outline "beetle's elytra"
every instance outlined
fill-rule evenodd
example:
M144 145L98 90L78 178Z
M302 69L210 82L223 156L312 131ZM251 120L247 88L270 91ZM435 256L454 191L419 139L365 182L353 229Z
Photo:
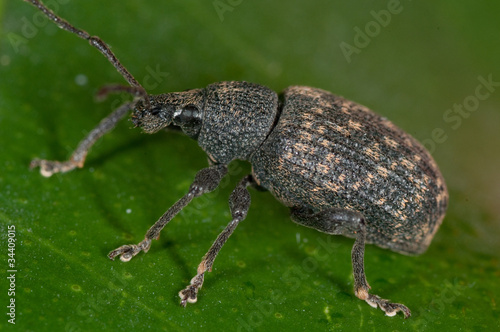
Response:
M42 175L46 176L83 166L87 152L97 139L111 130L129 110L133 110L132 122L149 134L173 126L180 127L185 134L197 140L208 156L209 166L199 171L187 194L174 204L147 232L143 241L136 245L124 245L110 252L109 257L127 261L141 251L148 252L152 239L157 239L164 226L195 197L214 190L227 172L227 165L234 159L248 160L252 165L252 172L241 180L229 198L232 220L218 237L198 266L197 274L180 294L182 306L197 301L197 294L203 283L205 272L210 271L216 256L239 222L245 218L250 205L249 185L269 190L277 199L290 208L292 221L327 233L355 238L352 255L355 295L374 307L379 307L390 317L401 311L407 318L411 311L402 304L394 303L369 293L369 286L364 273L364 241L404 254L419 254L426 250L444 217L448 202L448 194L444 180L433 158L416 140L387 120L363 106L320 89L293 85L279 95L264 86L245 82L223 82L211 84L207 88L150 96L120 62L102 40L76 28L52 12L37 0L26 0L34 5L61 27L87 40L111 62L129 83L131 87L109 86L100 90L102 95L117 91L127 91L135 96L134 101L126 102L105 119L83 139L68 161L33 160L31 167L40 167Z

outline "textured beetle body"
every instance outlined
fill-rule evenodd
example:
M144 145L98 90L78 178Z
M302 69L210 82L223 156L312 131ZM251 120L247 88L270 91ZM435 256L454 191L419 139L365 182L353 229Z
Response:
M132 118L135 125L142 128L148 133L153 133L172 124L179 127L189 136L197 140L199 145L207 154L212 163L227 164L235 159L248 160L264 141L269 134L279 114L278 95L273 91L261 85L238 81L214 83L203 89L196 89L153 96L149 97L153 112L142 103L138 104ZM181 119L176 123L176 114L181 115L187 109L191 115L195 109L198 116L199 122L187 121L185 126Z
M198 139L198 143L208 155L211 160L225 165L234 159L249 160L251 154L258 150L272 129L274 121L278 115L278 97L276 93L268 88L261 85L244 82L222 82L209 85L206 89L206 96L201 130Z
M161 230L185 207L195 198L215 190L228 171L228 164L235 159L248 160L252 165L252 173L242 178L229 197L231 220L215 241L198 266L197 274L179 294L183 306L197 301L197 295L220 250L241 221L245 219L250 206L249 186L259 186L268 190L291 210L291 219L298 224L329 234L342 235L356 238L351 252L355 295L373 307L378 307L390 317L401 311L407 319L412 313L405 305L393 302L371 293L364 270L365 241L405 254L417 254L425 251L443 219L448 201L447 189L437 166L428 152L414 139L386 119L377 115L365 107L322 90L307 87L293 86L282 92L281 99L269 88L256 84L235 81L215 83L203 89L196 89L153 96L148 94L140 84L119 61L107 44L99 38L75 27L55 14L38 0L27 0L60 27L86 40L107 58L129 83L129 87L114 85L101 88L100 95L123 91L131 93L135 98L123 104L100 122L79 144L67 161L33 160L30 167L40 167L41 175L46 176L83 167L88 151L99 138L114 128L130 109L135 110L131 121L147 133L153 133L171 126L179 127L188 136L195 139L208 156L210 166L198 171L187 193L171 206L146 233L144 239L139 243L120 246L107 255L111 259L118 257L126 263L141 251L148 252L152 241L159 238Z
M416 254L425 251L443 219L447 206L447 190L441 174L431 155L412 137L387 120L363 106L320 89L298 86L290 87L282 93L282 102L278 104L278 95L266 87L252 83L233 81L210 84L207 88L150 97L165 114L188 108L196 108L201 117L196 139L214 164L226 164L235 159L251 161L255 181L287 206L304 208L317 212L330 208L342 208L362 213L367 220L367 242L401 253ZM135 121L138 126L147 127L158 118L158 114L146 121ZM144 112L150 112L139 107L133 118L144 119ZM345 229L344 236L356 237L352 229ZM182 129L188 134L192 127Z
M251 159L254 177L260 185L270 190L281 202L290 207L305 207L317 212L329 207L344 208L363 213L367 220L367 241L400 253L415 254L425 251L442 220L447 206L447 193L444 181L432 157L417 141L390 122L363 106L319 89L294 86L283 92L284 105L278 122L271 134ZM346 232L345 236L353 237L353 232Z

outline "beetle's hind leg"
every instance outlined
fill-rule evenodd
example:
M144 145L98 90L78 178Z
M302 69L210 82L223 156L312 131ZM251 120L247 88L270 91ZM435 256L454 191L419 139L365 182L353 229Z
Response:
M198 267L196 276L191 279L190 284L183 290L179 292L179 296L181 299L181 305L185 307L187 303L195 303L197 300L197 293L203 284L205 272L211 271L215 259L222 247L241 221L245 219L251 202L250 194L247 189L248 185L253 184L253 178L249 175L242 179L230 195L229 202L232 219L230 223L226 227L218 236L207 253L204 256Z
M394 316L400 310L407 319L411 314L410 310L402 304L397 303L393 303L376 295L369 294L370 287L366 279L364 268L364 253L366 233L365 219L361 213L344 209L332 208L315 213L306 209L300 208L291 208L291 217L293 221L301 225L312 228L325 233L337 235L350 235L355 234L355 241L351 253L355 285L354 286L355 295L360 299L365 301L371 306L376 308L377 306L385 312L387 316Z

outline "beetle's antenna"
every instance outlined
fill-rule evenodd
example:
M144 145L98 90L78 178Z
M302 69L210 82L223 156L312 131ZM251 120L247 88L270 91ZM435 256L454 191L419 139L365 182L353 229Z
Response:
M123 66L107 44L97 36L90 36L90 34L85 31L75 27L65 20L58 16L41 2L37 0L26 0L24 1L29 2L35 6L51 20L57 24L60 28L75 34L81 38L89 41L90 44L99 50L126 80L131 85L132 89L124 87L121 90L114 86L110 89L103 88L100 93L101 96L110 92L121 91L125 91L144 99L146 103L149 103L146 91L127 69Z

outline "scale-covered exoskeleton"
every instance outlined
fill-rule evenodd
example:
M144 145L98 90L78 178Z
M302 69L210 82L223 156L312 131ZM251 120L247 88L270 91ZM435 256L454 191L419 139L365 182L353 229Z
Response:
M77 34L101 51L129 83L131 87L109 86L100 91L103 95L116 91L128 91L136 97L123 105L106 118L84 138L69 160L64 162L41 160L34 160L31 167L40 167L42 175L46 176L83 166L87 152L96 140L114 127L130 109L134 109L132 122L149 134L173 126L179 127L188 136L195 139L208 156L210 166L198 172L187 194L178 201L149 229L143 241L138 244L124 245L110 252L109 257L128 261L141 251L148 252L152 239L157 239L164 226L195 197L213 191L227 172L227 165L235 159L246 160L252 164L252 173L243 177L230 196L229 201L232 219L203 258L196 275L188 286L179 293L182 305L195 302L206 272L211 270L215 257L239 223L245 218L250 205L249 185L269 190L277 199L290 208L292 220L297 223L330 234L355 238L352 254L355 295L374 307L380 307L389 317L401 310L407 318L411 312L406 306L383 299L370 293L364 270L364 250L366 241L402 254L419 254L426 250L444 217L448 201L447 188L437 166L430 154L414 139L389 121L363 106L320 89L300 86L289 87L279 96L267 87L251 83L231 81L211 84L207 88L150 96L122 65L102 40L74 27L50 11L37 0L29 0L62 28Z

